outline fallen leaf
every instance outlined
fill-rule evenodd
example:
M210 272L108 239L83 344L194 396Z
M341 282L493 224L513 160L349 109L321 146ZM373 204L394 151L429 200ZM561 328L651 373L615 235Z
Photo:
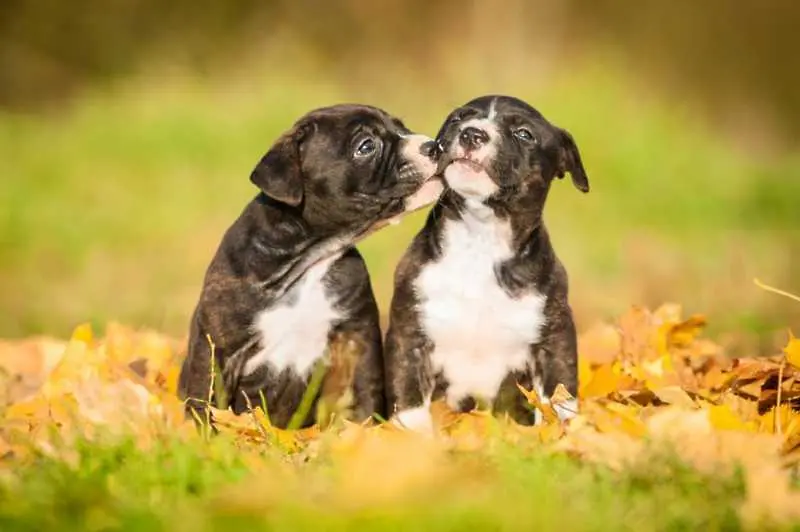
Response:
M668 386L662 388L651 390L659 399L665 403L690 409L698 408L695 402L683 389L678 386Z
M788 343L784 350L785 356L787 361L794 367L800 369L800 339L795 338L791 331L789 334L790 338Z

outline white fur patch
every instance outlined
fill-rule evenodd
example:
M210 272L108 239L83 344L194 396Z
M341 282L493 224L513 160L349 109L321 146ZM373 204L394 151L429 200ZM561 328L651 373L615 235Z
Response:
M424 143L434 140L426 135L416 134L404 136L404 144L401 151L402 157L413 162L413 163L426 178L432 177L436 170L436 162L425 156L421 152L421 148Z
M427 136L418 134L403 136L405 143L402 150L402 156L412 162L425 177L424 182L420 189L412 195L406 198L404 204L404 209L402 213L388 220L389 225L397 225L405 215L430 205L436 201L442 193L444 185L440 179L432 179L436 170L436 163L421 153L421 146L425 143L434 140ZM378 227L384 225L379 222Z
M466 162L456 161L447 166L444 172L444 178L452 189L465 198L483 200L487 198L497 191L498 187L496 183L491 179L485 171L477 169Z
M392 419L392 423L396 425L409 430L426 434L432 434L434 431L433 421L430 409L430 403L426 402L423 406L398 412Z
M438 261L427 266L416 280L415 288L419 297L422 326L435 346L431 356L434 367L442 370L448 383L447 402L453 408L466 396L472 395L492 402L502 381L510 371L525 369L531 363L530 346L540 341L540 331L545 322L544 311L546 297L533 290L513 299L499 285L494 272L495 265L512 256L510 226L496 218L489 207L476 203L471 205L461 221L446 220L443 232L443 255Z
M449 149L454 159L468 159L483 167L483 170L465 162L456 161L445 168L444 177L450 187L465 198L486 199L499 189L497 185L490 177L486 171L496 155L500 134L494 121L494 108L492 104L488 118L472 119L465 121L459 129L459 134L455 136ZM459 141L459 135L468 127L477 128L487 133L489 141L478 149L468 153Z
M489 121L493 121L496 116L496 99L493 99L491 102L488 113L488 119Z
M307 376L316 361L322 357L327 347L329 331L335 322L344 318L329 300L322 280L332 264L340 257L340 253L313 265L288 293L284 295L284 301L257 314L252 327L259 336L260 351L246 362L243 371L245 375L251 374L266 363L278 372L290 367L298 376Z

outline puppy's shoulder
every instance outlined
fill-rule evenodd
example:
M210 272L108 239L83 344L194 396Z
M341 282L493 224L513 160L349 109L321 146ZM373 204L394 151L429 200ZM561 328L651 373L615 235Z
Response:
M354 247L350 247L345 250L343 254L330 265L325 276L326 283L330 286L338 287L344 289L370 283L370 277L365 260L359 251Z
M395 270L395 283L399 284L417 277L426 265L439 259L442 253L441 238L443 221L440 217L437 204L429 214L425 224L416 234L400 259Z

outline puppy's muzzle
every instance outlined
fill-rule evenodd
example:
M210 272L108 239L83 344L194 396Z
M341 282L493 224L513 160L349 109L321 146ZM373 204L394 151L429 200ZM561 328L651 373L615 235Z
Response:
M440 157L443 152L441 145L439 144L437 140L431 140L424 143L420 146L420 152L423 156L427 157L432 160L435 161Z
M474 127L466 127L459 135L459 144L467 151L476 151L489 142L490 138L488 133L481 129Z

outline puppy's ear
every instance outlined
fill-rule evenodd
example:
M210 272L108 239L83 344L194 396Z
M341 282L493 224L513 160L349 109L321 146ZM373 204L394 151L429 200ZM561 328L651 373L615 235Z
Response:
M570 173L573 184L579 190L585 193L589 192L589 185L588 178L585 171L578 148L571 134L565 130L561 129L560 134L561 139L559 151L558 177L563 178L566 172Z
M292 206L299 206L303 199L303 180L301 166L299 145L302 139L302 132L298 129L293 129L280 137L262 158L251 174L250 181L257 186L268 196L276 200Z

